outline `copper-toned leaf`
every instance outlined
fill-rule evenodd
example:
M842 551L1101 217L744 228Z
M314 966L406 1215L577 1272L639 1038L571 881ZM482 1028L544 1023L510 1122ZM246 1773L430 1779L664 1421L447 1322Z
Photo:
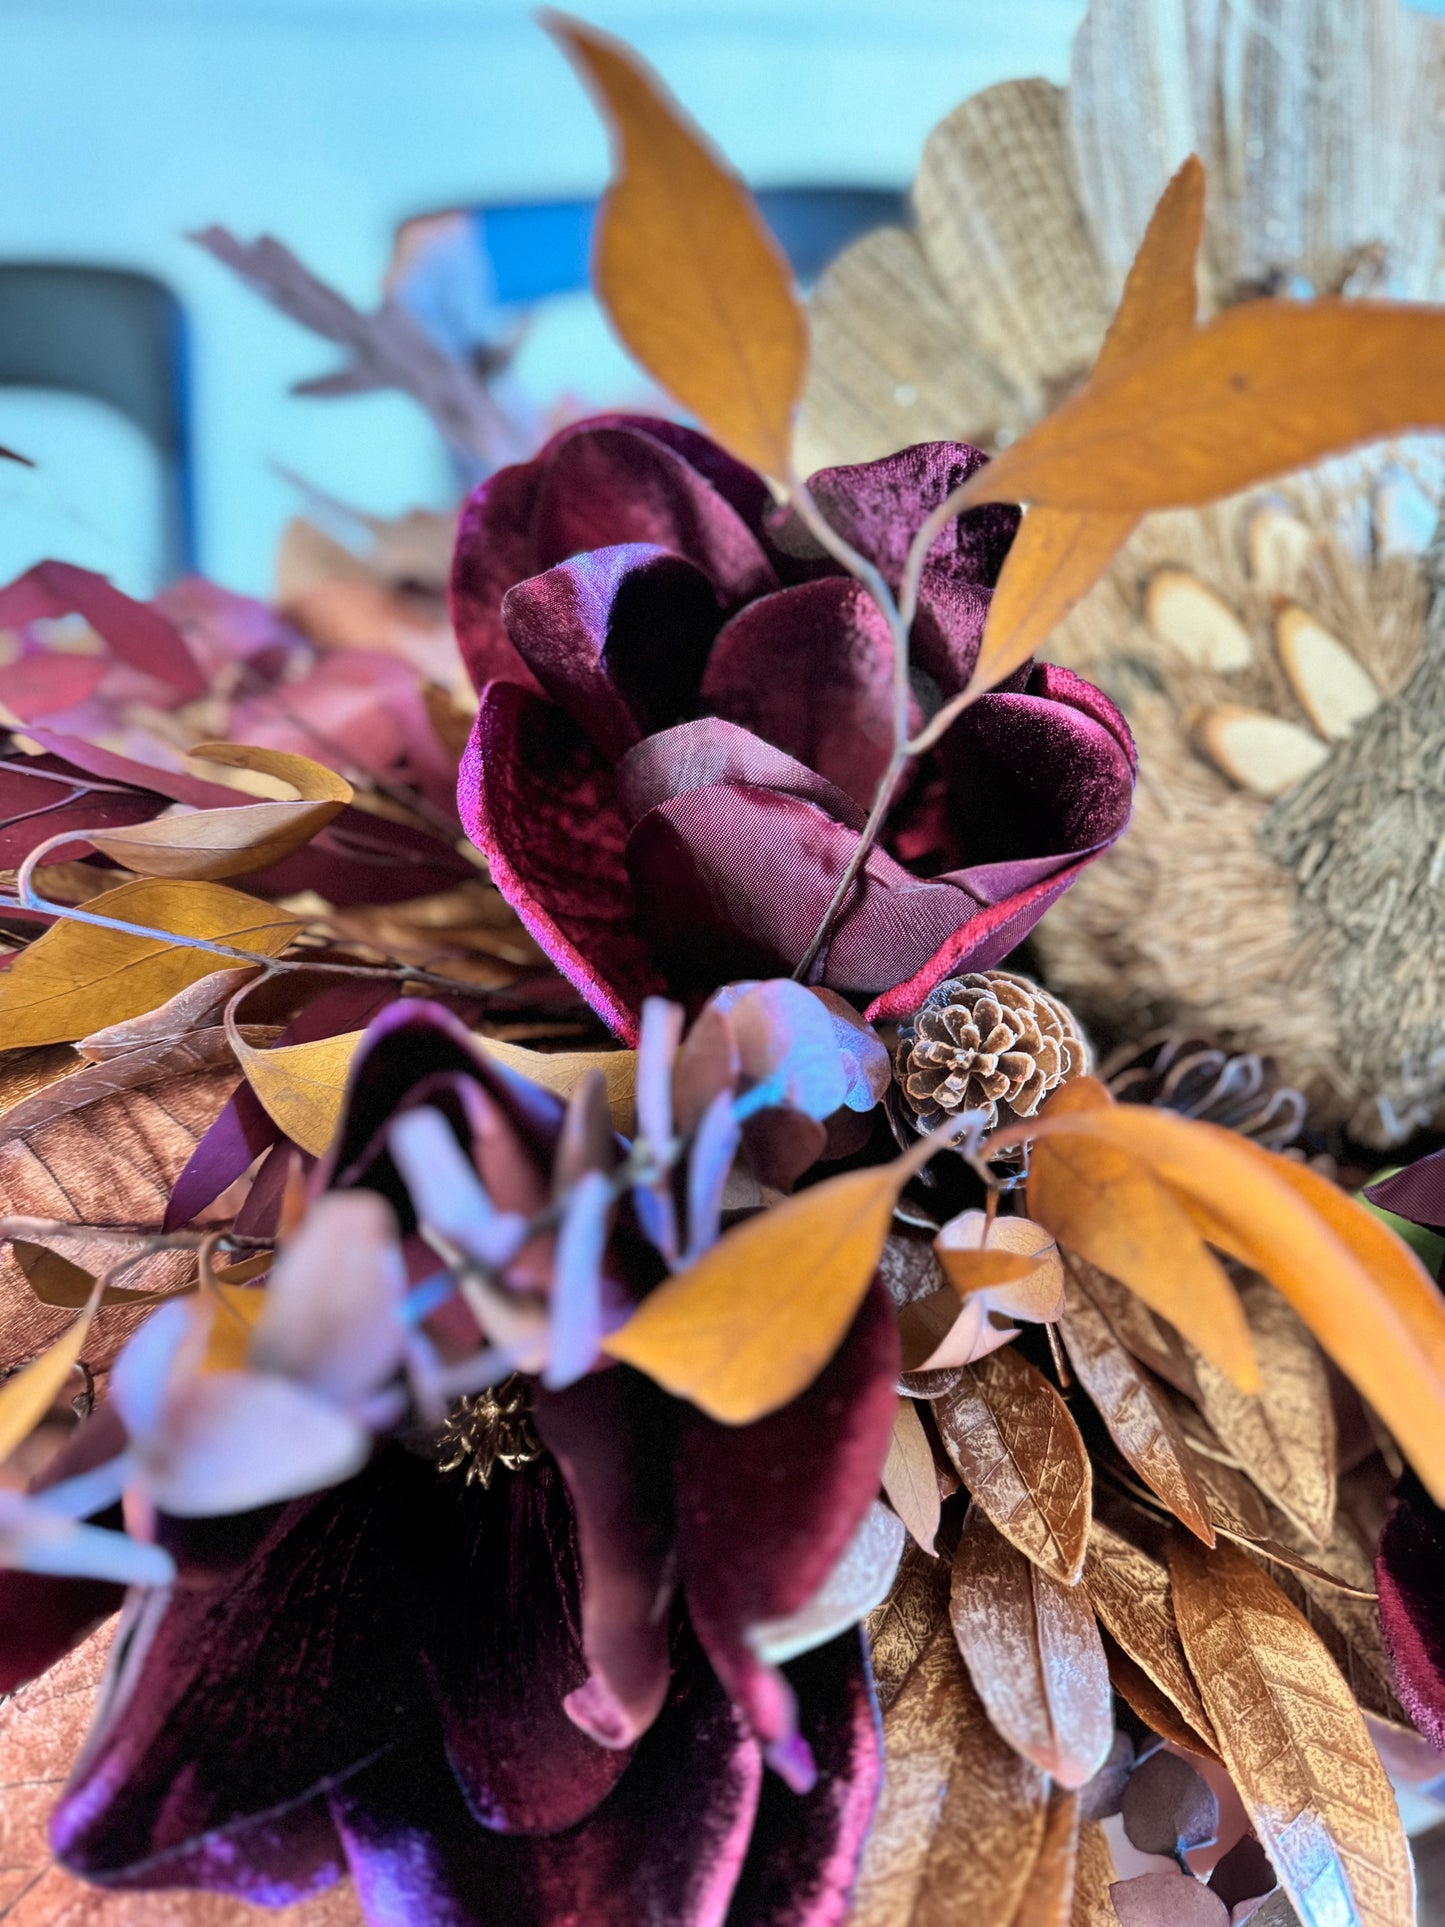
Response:
M959 1296L966 1297L981 1290L987 1293L990 1307L1013 1318L1034 1321L1055 1319L1062 1307L1063 1269L1057 1243L1046 1229L1024 1216L997 1217L990 1222L984 1212L970 1209L947 1221L934 1241L934 1250L943 1271Z
M1041 1846L1025 1889L1009 1927L1071 1927L1080 1839L1079 1794L1057 1785L1052 1791Z
M897 1696L935 1633L947 1623L950 1566L946 1559L925 1553L915 1542L907 1544L887 1599L870 1614L865 1622L878 1700L885 1713Z
M218 967L217 954L190 943L145 937L67 919L57 922L16 957L0 978L0 1047L70 1041L111 1023L145 1012ZM127 883L90 900L86 911L188 939L204 939L267 955L279 954L302 928L301 919L260 900L212 883L143 880Z
M1109 1888L1117 1877L1111 1850L1102 1826L1095 1821L1081 1825L1076 1860L1074 1893L1069 1927L1119 1927L1109 1895Z
M599 214L593 273L596 290L624 342L660 384L733 453L766 473L782 479L788 471L793 415L806 372L807 330L784 255L768 231L748 190L629 49L587 25L556 13L543 20L564 46L598 99L616 139L616 172Z
M49 1413L80 1357L93 1318L99 1304L99 1290L94 1286L79 1315L73 1319L68 1330L38 1357L0 1384L0 1462L9 1457Z
M1215 1542L1208 1497L1193 1468L1193 1457L1173 1417L1168 1398L1122 1344L1085 1287L1090 1273L1072 1256L1066 1261L1065 1312L1059 1328L1074 1372L1093 1401L1120 1452L1149 1487L1178 1518L1208 1546Z
M1193 1728L1174 1704L1106 1630L1103 1639L1111 1684L1122 1700L1145 1726L1171 1744L1201 1758L1217 1760L1218 1755Z
M884 1718L886 1757L884 1789L866 1846L848 1927L956 1927L957 1922L1012 1922L1043 1844L1048 1808L1048 1781L995 1734L958 1655L951 1629L945 1624L935 1632Z
M955 1388L932 1407L946 1448L969 1493L1007 1540L1063 1584L1072 1586L1082 1570L1091 1517L1092 1475L1086 1447L1060 1396L1039 1371L1010 1346L960 1371Z
M79 1041L77 1047L83 1057L97 1064L144 1048L181 1044L199 1031L219 1029L225 1009L235 992L256 974L257 966L244 965L214 971L182 989L162 1004L139 1015L94 1031Z
M968 501L1028 501L1063 508L1119 513L1201 504L1369 440L1442 424L1445 414L1445 312L1424 306L1323 298L1314 301L1256 300L1229 307L1198 330L1171 335L1106 369L978 474Z
M1091 1112L1078 1117L1079 1133L1046 1137L1033 1146L1028 1184L1030 1212L1069 1250L1075 1251L1129 1287L1234 1378L1249 1385L1257 1382L1249 1329L1231 1282L1177 1201L1136 1156L1083 1133L1099 1114ZM1057 1127L1064 1133L1075 1120L1066 1116Z
M1118 1644L1179 1713L1187 1726L1212 1748L1214 1741L1212 1724L1189 1667L1173 1616L1168 1571L1159 1563L1097 1519L1093 1522L1083 1584L1100 1619Z
M71 1310L81 1310L88 1301L95 1284L93 1275L56 1252L26 1240L11 1240L10 1248L38 1301L48 1306ZM152 1302L157 1294L111 1286L104 1288L99 1301L101 1305Z
M1211 1517L1217 1528L1250 1541L1262 1541L1270 1535L1271 1519L1265 1503L1245 1474L1230 1464L1196 1449L1193 1462L1195 1472L1208 1495ZM1185 1409L1176 1403L1176 1413Z
M875 1274L899 1189L930 1147L920 1139L920 1150L885 1166L868 1167L827 1180L747 1219L727 1233L698 1260L654 1291L623 1326L605 1340L602 1348L726 1424L747 1424L786 1403L813 1381L841 1340Z
M1337 1665L1360 1709L1398 1727L1411 1724L1397 1696L1381 1633L1379 1608L1376 1600L1357 1596L1374 1588L1373 1567L1356 1528L1345 1516L1339 1515L1329 1544L1319 1555L1320 1565L1357 1591L1349 1593L1306 1570L1270 1564L1270 1576L1311 1625Z
M1103 1312L1116 1335L1142 1364L1188 1398L1196 1396L1197 1387L1188 1350L1173 1325L1159 1316L1136 1294L1077 1254L1073 1254L1075 1275L1081 1277L1093 1302Z
M1325 1363L1308 1331L1279 1294L1260 1279L1246 1281L1240 1286L1261 1366L1261 1392L1256 1398L1244 1395L1202 1356L1195 1361L1200 1406L1210 1426L1260 1491L1319 1545L1325 1545L1332 1532L1335 1500L1336 1430Z
M934 1553L941 1505L932 1447L913 1399L903 1399L900 1404L882 1474L882 1485L893 1507L915 1541L926 1553Z
M1064 1787L1079 1788L1102 1767L1114 1735L1107 1667L1091 1604L1083 1588L1062 1585L1007 1542L976 1503L969 1508L953 1564L949 1611L958 1646L995 1729L1019 1752Z
M1340 1922L1343 1927L1413 1927L1415 1916L1412 1865L1391 1788L1350 1691L1316 1635L1265 1573L1243 1553L1225 1544L1210 1553L1181 1538L1170 1549L1172 1596L1180 1636L1234 1781L1285 1890L1305 1921Z
M122 867L150 877L215 880L259 870L283 860L305 844L353 798L351 785L329 769L303 756L241 744L206 743L191 752L213 762L258 772L295 789L298 801L264 801L162 816L149 822L95 833L89 840Z

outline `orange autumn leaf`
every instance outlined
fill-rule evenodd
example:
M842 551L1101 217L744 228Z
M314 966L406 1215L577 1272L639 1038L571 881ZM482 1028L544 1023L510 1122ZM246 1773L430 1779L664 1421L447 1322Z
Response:
M1061 509L1119 514L1202 504L1369 441L1445 425L1445 309L1327 297L1308 302L1263 298L1228 308L1195 331L1163 340L1100 374L972 479L964 506L992 500L1027 501Z
M97 1280L80 1314L65 1333L44 1352L0 1384L0 1462L7 1458L35 1429L51 1409L79 1359L101 1297L101 1282Z
M1009 552L993 596L971 686L984 690L1004 680L1046 641L1075 604L1093 587L1136 526L1138 513L1100 514L1039 506L1028 513ZM1196 262L1203 229L1204 171L1197 157L1190 156L1172 178L1157 204L1125 284L1118 309L1095 364L1095 375L1116 367L1160 339L1193 329L1197 307Z
M616 174L599 211L593 275L597 293L623 340L646 369L732 453L763 472L781 479L789 467L793 415L807 368L807 329L785 257L766 227L751 194L633 53L617 40L563 14L546 13L542 21L563 45L601 106L615 137Z

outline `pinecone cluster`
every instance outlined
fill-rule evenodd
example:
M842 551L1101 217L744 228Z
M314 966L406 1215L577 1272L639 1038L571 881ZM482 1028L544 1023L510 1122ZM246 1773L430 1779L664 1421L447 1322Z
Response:
M905 1109L921 1133L966 1110L985 1112L989 1129L1035 1115L1047 1095L1067 1079L1089 1069L1089 1048L1068 1007L1040 986L1008 971L992 970L943 980L899 1033L895 1059L897 1083Z
M1122 1047L1110 1057L1098 1073L1118 1102L1151 1104L1223 1126L1277 1152L1285 1152L1301 1137L1306 1121L1305 1097L1285 1081L1273 1059L1249 1052L1234 1053L1184 1032L1165 1032Z

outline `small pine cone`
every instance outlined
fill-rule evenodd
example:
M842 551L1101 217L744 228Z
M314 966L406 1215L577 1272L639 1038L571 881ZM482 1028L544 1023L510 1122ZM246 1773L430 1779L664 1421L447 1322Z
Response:
M1034 1115L1047 1095L1061 1083L1089 1068L1089 1048L1071 1011L1038 984L1008 972L995 970L942 980L900 1032L894 1062L904 1108L921 1133L967 1110L985 1112L989 1129Z
M1150 1104L1220 1125L1250 1138L1266 1149L1282 1152L1294 1145L1305 1125L1306 1107L1304 1096L1284 1081L1272 1059L1253 1053L1233 1053L1185 1033L1162 1033L1120 1048L1108 1060L1099 1074L1117 1101Z

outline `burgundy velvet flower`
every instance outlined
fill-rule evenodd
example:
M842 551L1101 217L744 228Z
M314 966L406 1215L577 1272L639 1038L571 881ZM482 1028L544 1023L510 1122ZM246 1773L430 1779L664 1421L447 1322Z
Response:
M1417 1728L1438 1748L1445 1747L1445 1514L1432 1502L1415 1475L1408 1473L1380 1538L1376 1561L1380 1622L1399 1699Z
M622 1365L605 1366L561 1390L530 1389L537 1455L484 1485L440 1468L437 1448L421 1433L387 1442L347 1485L239 1520L162 1525L183 1572L175 1590L139 1599L109 1698L51 1822L54 1849L72 1871L112 1888L205 1887L276 1905L353 1874L368 1921L392 1927L562 1927L834 1927L841 1922L879 1780L879 1738L865 1647L855 1631L775 1668L753 1650L750 1628L792 1614L815 1593L875 1498L894 1411L899 1346L890 1303L876 1283L833 1361L791 1405L749 1427L724 1428ZM557 1100L477 1055L463 1031L431 1007L396 1004L374 1021L353 1073L347 1113L320 1182L381 1191L395 1206L414 1274L430 1270L387 1136L398 1111L426 1107L445 1117L499 1210L531 1210L546 1192L565 1117ZM0 1672L16 1682L34 1655L49 1663L103 1603L74 1583L16 1573L9 1582L25 1654L8 1654L11 1620L0 1626ZM657 1280L657 1255L622 1219L608 1253L607 1279L636 1295ZM36 1629L42 1605L58 1631Z
M460 811L502 891L555 962L620 1036L634 1042L642 998L661 992L692 1003L727 980L790 974L807 949L852 852L890 752L891 639L880 612L859 584L790 534L781 548L764 483L696 432L646 418L604 417L563 430L531 462L500 471L475 493L462 515L453 578L454 619L482 704L460 777ZM1038 664L975 703L903 778L886 825L813 968L811 979L867 1003L870 1017L906 1014L945 973L989 967L1016 945L1083 866L1123 830L1132 798L1134 750L1123 718L1096 689L1062 668ZM911 649L915 729L966 682L976 658L993 586L1017 525L1017 511L993 505L957 519L929 551ZM897 586L910 538L929 510L986 458L965 445L923 444L877 462L818 473L809 486L828 519Z

